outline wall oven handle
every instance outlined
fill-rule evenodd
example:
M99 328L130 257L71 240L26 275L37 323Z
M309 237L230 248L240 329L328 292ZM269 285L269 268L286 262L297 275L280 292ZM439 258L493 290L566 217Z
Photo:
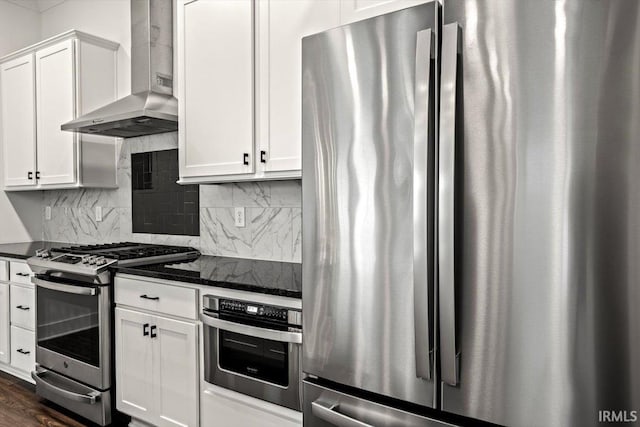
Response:
M94 287L90 287L78 286L70 285L47 281L36 277L32 278L33 283L40 287L56 291L81 295L93 296L98 293L98 289Z
M298 344L302 344L302 332L297 332L283 331L258 327L243 324L220 319L205 314L201 314L200 318L203 324L218 329L245 335L260 338L283 342Z
M68 399L73 401L91 404L96 404L100 399L100 393L93 391L87 394L80 394L69 391L47 382L43 377L48 371L44 370L40 371L32 371L31 376L38 386L49 389L59 395L63 396Z
M440 324L441 373L443 382L453 386L458 385L458 369L459 355L457 351L456 339L455 250L455 232L456 130L458 117L456 117L457 99L460 88L457 87L459 78L458 57L461 42L460 29L456 22L443 26L441 74L440 136L438 168L439 172L438 184L438 267L440 308L439 312Z
M337 427L374 427L371 425L360 421L338 412L339 407L339 403L327 403L317 400L311 403L313 415Z
M432 379L432 352L431 315L432 305L430 290L433 286L433 176L434 130L431 118L432 110L432 81L431 68L434 49L432 29L426 29L417 33L416 48L415 103L414 150L413 181L413 224L414 230L413 247L414 287L414 320L416 376L428 380Z

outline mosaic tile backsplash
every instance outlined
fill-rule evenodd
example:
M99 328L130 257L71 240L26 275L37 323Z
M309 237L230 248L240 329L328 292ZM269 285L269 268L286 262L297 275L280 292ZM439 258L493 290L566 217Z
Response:
M203 254L301 263L301 185L300 180L199 185L199 196L200 236L194 236L133 233L132 227L131 168L131 153L177 149L177 132L156 135L127 139L122 144L118 169L119 189L85 189L44 191L43 224L45 240L87 244L126 241L191 246L200 249ZM233 213L236 206L245 208L245 227L234 226ZM95 209L99 205L102 209L103 221L95 222ZM47 205L52 207L51 220L45 220L44 211Z

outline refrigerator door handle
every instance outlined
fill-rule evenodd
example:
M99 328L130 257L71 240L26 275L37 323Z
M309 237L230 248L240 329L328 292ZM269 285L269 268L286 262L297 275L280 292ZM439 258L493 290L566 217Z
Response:
M313 415L332 425L339 427L374 427L371 425L360 421L338 412L339 407L339 403L328 403L317 400L311 403Z
M456 125L457 96L460 89L457 85L462 76L458 76L458 61L461 39L458 22L443 26L441 69L441 91L438 166L438 254L439 300L441 371L442 381L453 386L458 384L459 355L457 351L456 336L455 251L455 231Z
M415 82L414 96L415 107L413 185L413 226L414 230L413 245L414 291L414 319L416 376L428 380L432 380L432 337L430 320L432 303L430 291L433 287L433 254L431 248L433 248L433 189L433 162L434 126L431 120L432 108L432 60L434 56L433 34L431 28L417 32Z

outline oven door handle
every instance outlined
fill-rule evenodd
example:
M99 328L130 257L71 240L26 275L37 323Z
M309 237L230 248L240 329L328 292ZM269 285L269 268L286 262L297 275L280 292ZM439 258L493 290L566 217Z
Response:
M297 332L283 331L258 327L243 324L224 320L203 314L200 317L203 324L210 327L249 336L283 342L298 344L302 344L302 332Z
M37 370L31 372L31 376L37 385L50 390L70 400L78 402L90 404L92 405L97 403L101 399L100 393L93 391L86 394L81 394L69 391L47 382L41 375L46 375L47 370Z
M40 287L56 291L81 295L95 296L98 292L98 289L94 287L88 287L69 285L53 282L48 281L35 277L32 278L33 283Z

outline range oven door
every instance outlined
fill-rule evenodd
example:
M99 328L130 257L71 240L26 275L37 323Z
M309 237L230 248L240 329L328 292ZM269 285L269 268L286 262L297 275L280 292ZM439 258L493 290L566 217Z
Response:
M111 387L111 350L110 346L111 326L110 288L105 286L88 285L44 276L37 276L32 279L36 286L37 309L36 314L36 361L40 366L100 390L105 390Z
M209 383L292 409L301 411L300 362L300 354L302 339L302 332L271 329L264 327L239 323L203 313L201 319L204 325L204 361L205 368L204 379Z

